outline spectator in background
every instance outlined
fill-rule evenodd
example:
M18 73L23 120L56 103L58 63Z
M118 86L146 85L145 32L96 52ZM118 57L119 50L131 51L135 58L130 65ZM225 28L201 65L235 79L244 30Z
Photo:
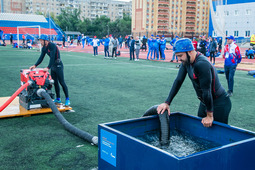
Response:
M165 53L164 52L166 48L166 40L163 34L160 41L160 48L161 56L161 60L165 60Z
M85 45L85 40L86 38L83 33L81 37L82 44L83 48L82 46L83 49Z
M2 37L3 32L0 28L0 39L1 41Z
M158 51L159 47L159 41L155 38L157 37L153 37L152 41L151 42L151 46L152 44L151 48L153 55L152 61L153 60L155 60L156 56L158 60L159 55Z
M105 57L103 58L109 58L109 46L110 38L109 40L108 36L107 34L104 40L104 49ZM108 55L107 56L107 54L108 54Z
M70 45L73 45L74 39L72 38L70 42Z
M225 59L224 68L227 81L228 85L228 92L227 92L229 97L231 97L233 94L234 79L234 75L236 70L237 65L241 62L242 57L241 56L239 47L234 43L234 38L231 34L228 38L227 36L227 44L225 47L223 57Z
M196 37L193 37L193 39L192 43L195 49L195 51L197 51L197 47L198 43L196 40Z
M155 49L154 52L155 57L156 55L156 57L158 61L160 57L161 59L161 53L159 53L160 51L160 38L158 34L156 37L156 42L154 44Z
M128 47L127 40L128 40L128 36L126 34L125 39L125 49L129 48Z
M130 46L131 36L128 36L127 41L127 47L130 48Z
M27 36L27 41L26 39L27 44L30 43L31 43L30 36ZM50 37L49 35L49 39L50 41Z
M211 36L210 39L210 43L209 47L210 57L210 61L212 64L212 57L214 61L213 60L213 65L215 65L215 55L217 47L217 43L215 41Z
M154 54L152 42L154 35L152 34L150 39L148 39L148 47L149 49L147 55L147 60L149 60L149 56L151 53L150 59L152 59L153 52Z
M71 40L69 35L67 38L68 44L70 44L70 40Z
M201 47L200 51L205 57L206 55L206 49L207 43L205 37L206 36L203 36L201 41L199 45Z
M65 35L63 33L62 38L63 48L65 48Z
M93 50L94 54L93 56L97 56L98 54L98 46L99 38L98 40L96 36L95 35L92 41Z
M109 53L112 54L113 47L112 40L113 42L113 38L111 34L109 36L110 41L109 46Z
M88 42L90 38L88 37L90 36L84 36L85 41L85 45L88 46L89 46L89 42Z
M207 41L209 45L212 40L212 37L210 35L207 40Z
M5 41L6 38L4 33L3 32L2 37L3 44L6 44Z
M133 36L131 36L130 39L129 50L130 48L130 60L134 60L135 58L134 51L135 39L134 41Z
M221 52L222 48L222 40L223 39L219 38L218 45L218 52Z
M254 57L254 52L250 47L247 52L248 59L253 59Z
M202 40L202 35L199 35L197 47L197 51L201 52L201 49L200 44Z
M24 34L22 35L23 43L24 44L25 44L25 40L26 38Z
M81 35L78 35L77 40L77 46L80 46L81 45L80 40L81 42Z
M136 39L134 48L135 48L136 57L135 61L139 61L139 54L141 46L141 41L137 35Z
M112 41L111 42L113 47L112 52L112 59L115 53L115 55L114 59L116 59L117 55L117 51L118 43L117 37L114 37Z
M119 39L118 37L119 46L120 50L122 47L123 39L121 35L120 35Z
M170 40L170 46L171 44L174 48L174 44L178 39L179 41L179 36L176 36L171 42ZM174 50L173 49L173 54L172 58L170 62L173 62L176 57L176 59L177 63L178 61L178 59L175 54Z
M13 42L13 36L11 32L10 34L10 43L12 46Z
M144 35L142 41L142 47L141 48L143 52L143 48L146 52L147 48L146 43L147 43L147 39Z

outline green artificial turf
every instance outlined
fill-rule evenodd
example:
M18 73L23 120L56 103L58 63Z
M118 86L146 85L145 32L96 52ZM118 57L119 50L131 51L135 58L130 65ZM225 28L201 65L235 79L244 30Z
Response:
M64 64L64 70L66 83L69 89L71 105L75 112L63 113L64 117L75 126L96 136L98 124L103 123L127 119L141 117L146 110L153 105L163 103L168 95L169 91L178 71L175 63L167 63L141 60L138 62L131 61L127 58L119 58L116 60L105 60L102 55L94 56L91 54L68 52L61 52L61 57ZM82 169L92 169L97 168L97 157L98 148L67 132L52 114L42 114L29 117L20 117L0 119L0 161L0 169ZM39 57L40 53L35 50L29 50L13 49L9 47L0 47L0 97L11 96L20 86L20 69L25 69L34 64ZM232 103L232 108L229 120L229 124L253 131L255 131L254 98L255 94L254 88L255 79L243 71L236 71L234 90L234 95L231 99ZM187 77L182 87L172 103L171 108L171 112L178 111L194 115L196 115L199 103L189 78ZM219 76L221 82L225 89L227 89L227 84L224 74ZM43 68L48 65L49 58L47 55L40 67ZM64 95L61 87L62 102L64 100Z

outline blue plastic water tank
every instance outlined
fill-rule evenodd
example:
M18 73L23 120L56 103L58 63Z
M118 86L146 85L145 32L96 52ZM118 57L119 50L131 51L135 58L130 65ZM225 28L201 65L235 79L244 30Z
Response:
M183 157L179 157L140 140L136 137L142 136L152 131L159 131L159 122L157 116L144 117L140 118L102 124L98 125L99 143L98 166L100 170L112 170L166 170L164 169L178 170L255 170L254 160L255 162L255 133L250 131L220 123L214 122L213 126L209 128L205 128L201 123L201 118L196 117L182 113L171 113L170 120L170 129L177 129L198 138L217 143L219 146Z

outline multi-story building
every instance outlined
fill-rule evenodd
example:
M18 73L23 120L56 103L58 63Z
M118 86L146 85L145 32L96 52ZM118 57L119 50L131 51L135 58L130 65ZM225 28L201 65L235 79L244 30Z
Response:
M203 34L203 35L208 33L209 15L209 0L133 0L132 7L132 34L140 36L145 35L147 36L151 34L160 35L171 36L176 35L188 37L199 36L197 35Z
M25 5L24 0L0 0L0 13L13 13L24 14L26 10L26 9Z
M247 39L249 41L250 38L252 34L255 34L255 4L254 0L246 0L242 1L234 0L228 0L228 4L216 5L215 4L216 8L214 8L215 14L215 21L220 24L222 20L223 20L225 24L224 27L224 32L225 36L233 35L238 42L243 42L243 39ZM214 23L210 19L209 34L210 35L214 37L222 36L218 31L220 30L214 29L218 27L217 26L212 24ZM212 1L214 2L212 3L218 3L216 2Z
M83 0L85 1L81 1L81 16L85 17L86 18L94 19L97 17L103 16L107 16L113 21L119 18L123 18L124 14L131 16L132 9L132 5L131 1L127 2L121 1L103 0L94 1L88 0Z
M81 13L80 15L81 19L86 18L90 19L94 19L103 15L109 17L113 21L119 18L123 18L124 14L131 16L132 12L132 4L131 0L129 1L107 0L99 0L95 1L91 0L8 0L10 1L4 0L0 0L1 4L0 5L1 12L10 13L33 14L41 12L44 14L53 13L55 17L61 13L61 9L64 9L68 7L72 9L80 9Z
M109 17L112 21L123 17L124 13L131 16L132 9L132 5L131 1L127 2L123 1L111 0L99 0L95 1L91 0L23 0L26 1L26 13L31 13L33 14L37 12L49 13L53 13L56 17L57 16L61 13L61 9L64 9L68 7L72 9L80 9L81 12L80 17L82 18L95 19L96 17L105 16Z

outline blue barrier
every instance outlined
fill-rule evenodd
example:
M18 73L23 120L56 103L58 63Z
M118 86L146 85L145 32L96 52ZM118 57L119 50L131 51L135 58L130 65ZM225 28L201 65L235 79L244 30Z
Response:
M201 118L177 112L178 113L171 113L170 120L170 131L174 129L184 132L192 136L219 144L215 147L207 150L197 152L186 156L180 157L151 145L139 139L138 138L153 131L159 131L159 121L157 116L152 116L102 124L98 125L99 143L98 169L117 170L154 170L158 169L185 170L226 170L255 169L254 159L255 149L255 133L250 131L231 126L217 122L215 122L211 128L205 128L201 123Z

